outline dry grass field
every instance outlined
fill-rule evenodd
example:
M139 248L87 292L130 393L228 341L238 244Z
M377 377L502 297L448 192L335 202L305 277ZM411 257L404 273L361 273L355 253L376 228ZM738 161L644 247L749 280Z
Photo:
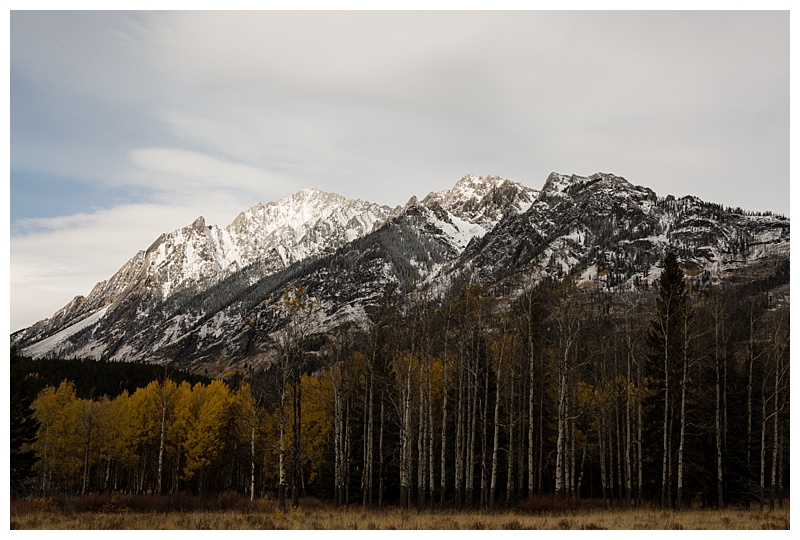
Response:
M99 507L74 504L58 504L50 499L11 501L10 529L87 530L107 529L124 530L146 529L151 530L179 529L250 530L268 529L301 530L591 530L605 529L626 530L758 530L790 529L789 504L782 509L767 511L737 509L668 511L657 509L612 510L586 509L571 511L536 513L519 510L504 510L493 513L474 511L423 511L411 510L406 513L396 508L367 511L357 507L335 509L331 506L315 502L281 513L272 501L240 502L227 509L143 510L139 508L132 509L119 502L107 502Z

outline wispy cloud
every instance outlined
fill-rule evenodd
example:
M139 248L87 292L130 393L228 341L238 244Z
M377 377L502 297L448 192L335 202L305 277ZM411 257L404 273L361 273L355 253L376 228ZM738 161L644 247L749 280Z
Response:
M189 201L195 202L222 195L239 194L239 198L246 198L254 204L259 196L279 197L301 187L268 170L197 152L170 148L143 148L130 151L131 171L120 176L121 182L151 189L153 199L166 202Z
M10 238L11 328L15 330L48 316L76 296L88 294L95 283L112 275L140 249L146 249L161 233L174 230L190 223L201 214L199 208L177 204L144 204L119 206L95 212L55 218L28 219L18 222L22 232Z

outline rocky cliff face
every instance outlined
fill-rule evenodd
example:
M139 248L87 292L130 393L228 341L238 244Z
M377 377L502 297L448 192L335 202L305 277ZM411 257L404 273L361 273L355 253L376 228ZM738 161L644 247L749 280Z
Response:
M351 200L314 189L308 189L265 205L259 204L243 212L228 226L223 229L205 223L201 216L190 225L162 235L147 249L139 252L109 279L98 283L86 297L78 296L50 318L14 334L11 343L26 344L35 343L78 324L103 309L107 310L104 319L116 318L119 322L115 335L124 336L128 331L121 326L128 324L135 329L136 321L152 319L154 308L168 301L174 296L189 291L193 294L201 293L226 278L250 266L257 265L262 273L274 273L308 257L331 252L342 245L368 233L391 214L392 209L358 200ZM54 349L33 349L39 353L67 354L74 349L65 342ZM109 354L93 347L93 354L103 356Z
M168 359L196 367L270 360L272 336L281 323L275 304L286 289L301 286L317 303L313 324L315 332L368 324L368 312L388 295L408 294L439 287L460 275L490 285L505 283L510 291L516 281L573 276L577 281L607 288L634 287L653 282L660 273L659 264L667 250L675 251L685 271L695 280L718 281L764 263L789 264L789 220L779 216L749 214L692 198L659 197L651 190L611 174L600 173L585 177L552 173L540 191L497 177L464 176L452 189L429 194L420 201L414 196L405 206L392 209L309 189L271 203L251 207L224 229L206 225L202 217L187 227L161 236L146 250L138 253L112 277L96 285L87 297L78 297L48 319L13 335L11 341L28 354L152 361Z
M538 198L527 211L504 220L482 239L469 247L459 262L462 271L473 272L479 281L490 283L517 272L527 271L539 278L575 275L579 281L600 281L606 286L636 286L645 282L651 283L660 276L659 262L667 250L675 250L685 271L691 275L705 273L708 279L718 279L739 268L765 258L788 257L789 241L789 219L768 215L748 215L740 210L730 209L692 197L677 199L671 196L660 198L649 188L633 185L622 177L600 173L587 177L561 175L553 173L548 178Z

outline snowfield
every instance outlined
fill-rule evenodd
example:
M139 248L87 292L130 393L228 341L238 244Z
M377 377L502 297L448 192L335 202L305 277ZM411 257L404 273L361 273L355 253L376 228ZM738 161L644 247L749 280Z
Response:
M104 317L111 306L109 305L99 310L93 314L47 338L36 343L24 349L23 354L36 358L43 356L57 349L66 340L71 336L84 329L94 325Z

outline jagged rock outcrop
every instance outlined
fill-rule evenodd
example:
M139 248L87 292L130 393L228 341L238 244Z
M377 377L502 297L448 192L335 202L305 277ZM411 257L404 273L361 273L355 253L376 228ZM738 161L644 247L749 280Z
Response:
M188 367L270 361L272 335L282 323L275 304L286 289L299 286L319 304L313 323L316 333L346 326L364 327L369 321L368 312L388 295L438 291L460 275L491 286L501 284L510 292L518 283L570 276L584 284L610 288L629 288L651 283L658 277L663 254L672 249L691 279L711 283L777 264L789 264L789 219L780 216L747 213L690 197L664 197L612 174L599 173L586 177L551 173L540 191L497 177L464 176L452 189L427 194L421 201L413 195L405 205L393 209L310 189L243 212L222 230L198 218L193 224L158 238L148 249L138 253L112 277L96 285L87 297L77 297L49 319L12 335L12 342L32 356L94 357L112 360L175 361Z
M472 273L479 282L491 283L523 270L530 272L537 278L575 275L581 281L601 280L605 286L635 286L643 282L651 283L660 276L659 262L667 250L675 251L688 274L707 273L707 279L717 279L756 260L771 257L788 257L789 241L789 220L780 216L748 214L738 209L726 209L690 196L677 199L671 196L660 198L649 188L633 185L622 177L600 173L586 177L552 174L548 178L537 200L526 212L511 216L466 250L459 263L460 271Z

